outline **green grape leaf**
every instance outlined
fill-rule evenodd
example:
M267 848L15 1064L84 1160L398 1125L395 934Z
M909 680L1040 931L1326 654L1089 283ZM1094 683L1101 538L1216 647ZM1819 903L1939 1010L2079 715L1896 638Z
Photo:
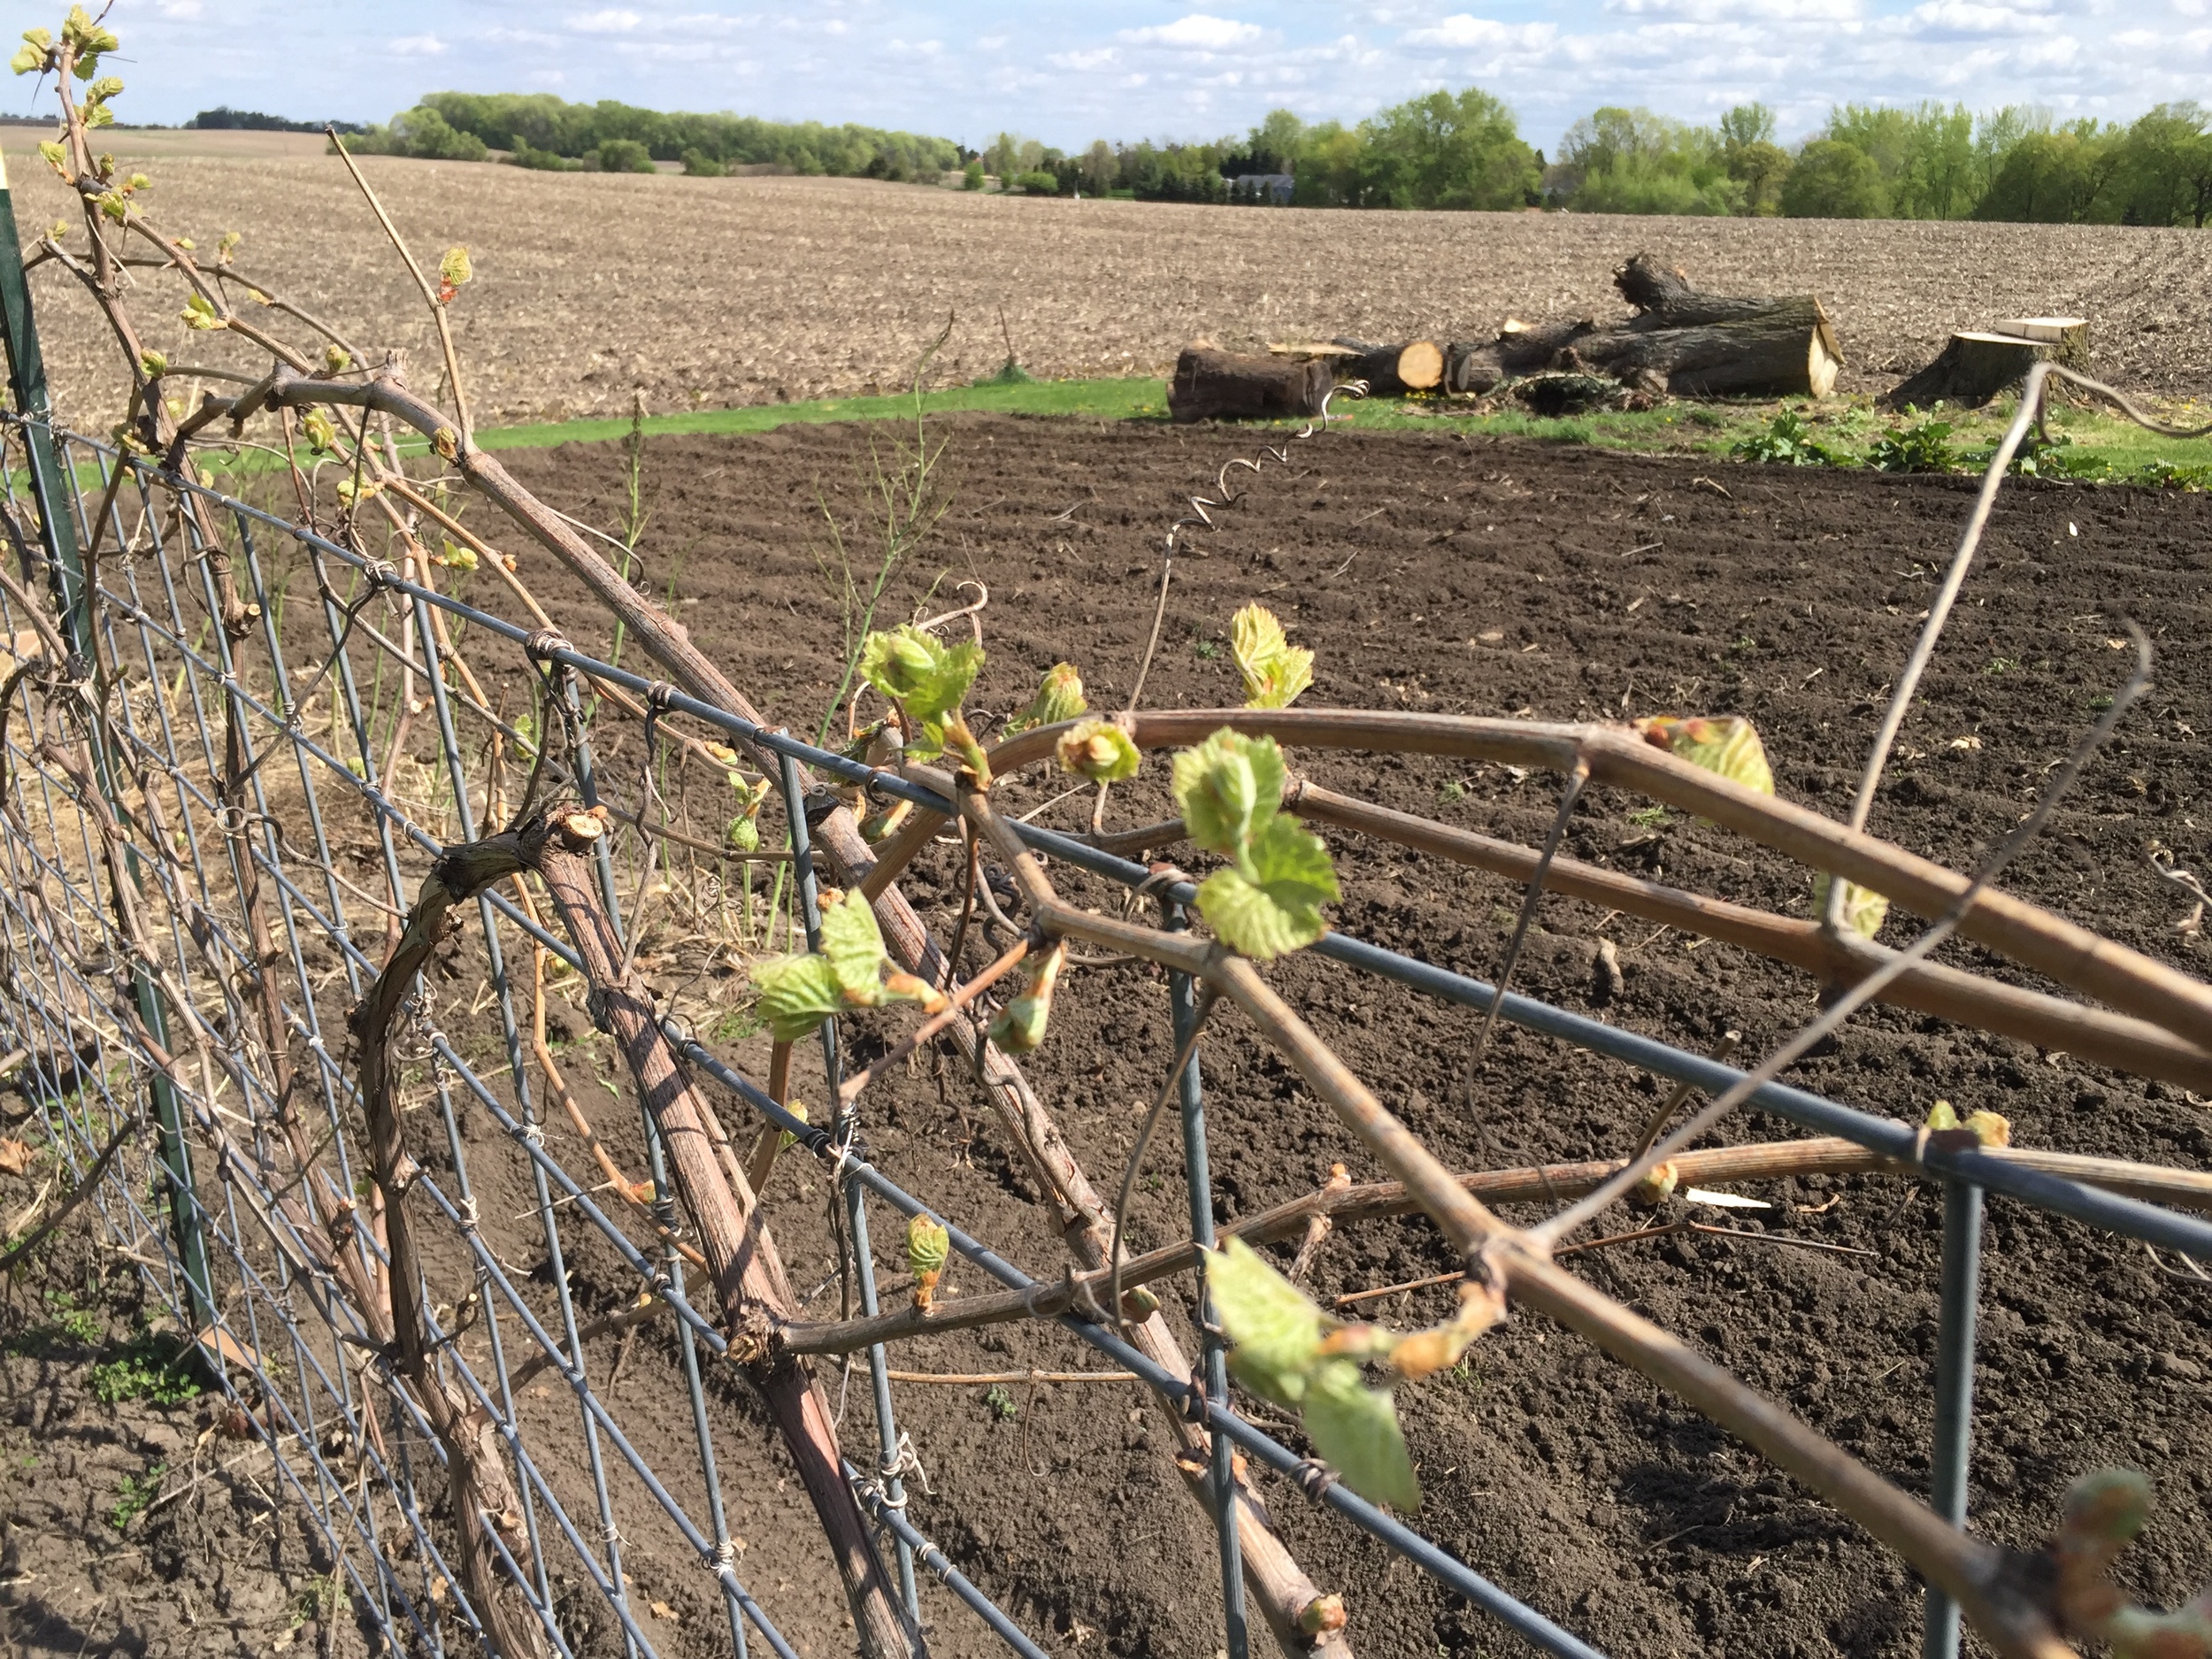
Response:
M11 68L17 75L42 71L50 55L53 37L50 30L41 27L25 31L21 38L25 43L11 59Z
M1889 901L1885 895L1847 881L1843 890L1843 921L1854 931L1870 941L1878 934L1886 919ZM1831 878L1823 872L1813 877L1813 910L1816 918L1825 915Z
M1208 850L1240 860L1246 845L1256 838L1278 813L1286 771L1279 749L1271 737L1250 738L1224 727L1195 748L1179 752L1174 759L1173 793L1193 840Z
M803 954L753 964L749 974L758 993L756 1007L777 1041L789 1043L802 1040L845 1006L842 986L832 964L826 956Z
M168 364L165 354L150 348L142 350L140 359L142 367L148 378L157 378L167 373Z
M341 347L333 344L326 347L324 356L324 371L326 375L336 375L352 367L352 359L349 354Z
M1198 888L1200 913L1225 943L1246 956L1263 962L1315 942L1327 931L1319 906L1339 898L1339 888L1328 852L1322 841L1291 818L1278 814L1251 846L1243 865L1215 872Z
M838 903L825 907L821 913L820 935L822 955L832 966L849 1002L870 1006L881 998L881 969L886 956L883 940L871 906L864 897L849 896Z
M197 331L219 330L227 326L205 295L195 289L188 296L180 318L188 328Z
M1311 684L1312 650L1289 646L1281 622L1265 608L1255 603L1236 612L1232 624L1232 654L1243 679L1248 709L1278 709L1286 707Z
M337 435L332 421L322 410L310 408L303 417L301 421L303 434L312 449L319 452L334 452L337 447Z
M871 633L864 642L859 666L863 677L879 693L899 703L911 718L926 728L959 705L986 660L983 649L971 641L949 647L909 624L892 631Z
M1057 941L1037 961L1022 994L1012 999L989 1026L989 1041L1007 1052L1031 1052L1039 1047L1046 1035L1057 979L1068 958L1065 941Z
M917 1215L910 1219L907 1233L907 1253L910 1271L918 1276L922 1272L941 1271L949 1256L949 1232L926 1215Z
M1320 1456L1340 1472L1347 1486L1363 1497L1407 1512L1419 1508L1422 1492L1409 1455L1389 1391L1367 1387L1357 1365L1348 1359L1330 1359L1317 1366L1307 1381L1302 1410L1302 1425Z
M124 91L124 83L119 77L104 76L95 81L85 89L84 97L88 104L104 103Z
M1763 747L1751 722L1740 715L1710 718L1653 717L1632 723L1646 741L1754 791L1771 795L1774 792L1772 775Z
M726 841L730 847L738 851L749 853L758 850L760 844L760 833L757 818L749 815L736 817L730 821L726 833Z
M62 143L53 141L42 141L38 146L39 153L59 175L67 178L67 150Z
M1301 1292L1240 1239L1231 1238L1226 1248L1206 1258L1207 1284L1218 1320L1233 1345L1228 1363L1245 1386L1278 1404L1294 1409L1306 1393L1308 1377L1318 1362L1325 1317Z
M469 282L472 277L472 266L468 249L457 245L448 250L442 258L440 268L441 283L449 288L457 288Z
M1109 719L1092 719L1080 722L1062 736L1055 749L1061 768L1102 784L1120 781L1134 775L1141 765L1141 754L1129 735Z
M1047 671L1043 676L1038 692L1028 706L1005 724L1002 733L1010 736L1033 728L1073 719L1087 711L1089 706L1079 672L1072 664L1062 661Z

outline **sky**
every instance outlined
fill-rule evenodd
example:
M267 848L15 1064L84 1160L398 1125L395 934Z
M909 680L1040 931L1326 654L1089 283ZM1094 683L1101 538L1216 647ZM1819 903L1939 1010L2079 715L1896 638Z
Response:
M1434 88L1479 84L1509 102L1528 142L1549 150L1573 119L1603 104L1637 104L1695 122L1755 98L1777 109L1785 140L1810 134L1833 102L2040 104L2057 114L2125 119L2163 100L2212 96L2212 0L1570 0L1565 4L1409 0L1336 7L1294 0L1098 6L1051 0L804 0L801 4L680 0L661 6L525 0L116 0L108 19L122 38L120 119L174 124L219 103L302 119L384 119L433 89L550 91L564 97L904 128L981 145L1002 129L1072 150L1095 139L1208 138L1244 130L1274 107L1348 121ZM4 107L32 112L26 81Z

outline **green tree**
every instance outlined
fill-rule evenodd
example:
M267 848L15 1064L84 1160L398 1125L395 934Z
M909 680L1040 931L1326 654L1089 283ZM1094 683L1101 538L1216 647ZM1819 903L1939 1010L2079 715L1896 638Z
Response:
M1518 208L1532 198L1541 177L1533 150L1520 138L1512 111L1498 98L1475 87L1454 94L1441 90L1390 107L1361 125L1364 150L1358 204L1432 209L1492 210Z
M651 173L657 171L648 147L642 142L631 139L611 138L603 140L594 152L601 171L612 173Z
M1911 108L1846 104L1831 111L1824 136L1853 146L1874 160L1882 185L1886 216L1916 219L1961 219L1971 211L1982 191L1984 170L1978 157L1974 117L1962 106L1925 102Z
M2184 226L2202 228L2212 213L2212 111L2193 101L2158 105L2134 122L2116 142L2111 182L2106 196L2115 215L2124 223L2162 227Z
M963 172L963 189L970 191L981 191L985 187L986 170L983 163L979 158L968 163Z
M1854 144L1837 139L1820 139L1808 144L1796 159L1781 190L1780 211L1789 218L1866 219L1884 217L1887 207L1879 169L1874 159Z
M1787 151L1776 142L1777 119L1774 111L1762 104L1755 103L1733 107L1720 119L1718 127L1722 160L1729 177L1743 188L1740 212L1751 215L1771 215L1779 211L1781 189L1793 164Z
M1294 173L1307 134L1306 125L1295 113L1286 108L1271 111L1259 125L1250 130L1247 144L1255 173Z
M1116 188L1118 181L1119 162L1114 148L1102 139L1094 141L1080 159L1079 172L1083 185L1092 195L1102 195Z
M1577 121L1563 136L1560 173L1569 183L1569 201L1578 211L1712 216L1734 213L1745 201L1744 188L1728 172L1722 139L1711 130L1692 127L1641 108L1605 107Z
M2115 134L2085 119L2055 131L2032 133L2012 147L1972 215L1982 220L2077 224L2094 218L2120 155Z

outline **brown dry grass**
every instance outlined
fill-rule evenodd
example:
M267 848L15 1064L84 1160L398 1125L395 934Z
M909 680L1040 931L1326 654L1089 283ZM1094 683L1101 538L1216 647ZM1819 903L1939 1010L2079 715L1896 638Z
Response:
M2070 312L2093 319L2100 365L2124 383L2166 394L2197 394L2204 365L2190 348L2212 317L2212 243L2197 233L2100 227L1627 219L1603 216L1341 213L1001 197L859 180L533 173L502 166L370 159L367 171L420 255L461 242L472 248L478 280L452 307L480 420L487 424L620 412L641 386L657 412L844 393L898 381L949 311L959 317L942 367L954 377L989 373L1003 357L996 313L1002 305L1018 353L1033 373L1084 377L1163 371L1182 343L1202 333L1230 345L1304 334L1486 336L1501 319L1617 312L1609 274L1627 254L1647 248L1722 292L1812 288L1829 303L1849 357L1844 390L1883 388L1931 355L1948 331L2009 314ZM207 249L226 227L244 232L238 267L343 325L366 345L403 344L426 373L436 358L421 305L334 158L280 155L249 134L237 154L152 157L152 210ZM112 417L113 346L68 277L50 267L34 278L54 380L65 411ZM141 303L173 360L260 366L220 337L186 339L166 296ZM52 174L12 144L24 229L43 229L65 206Z

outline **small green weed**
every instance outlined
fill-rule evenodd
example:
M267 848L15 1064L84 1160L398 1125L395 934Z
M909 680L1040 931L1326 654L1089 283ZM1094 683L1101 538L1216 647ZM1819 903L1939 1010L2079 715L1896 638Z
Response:
M707 1029L707 1035L718 1043L733 1044L742 1041L765 1028L765 1023L758 1015L754 1006L750 1002L722 1013Z
M984 1402L1000 1421L1012 1421L1018 1417L1018 1409L1010 1391L1003 1385L994 1385L985 1393Z
M1437 795L1440 804L1448 805L1458 803L1466 798L1467 789L1464 783L1457 779L1447 781L1439 787Z
M132 1340L114 1360L94 1365L89 1374L94 1394L104 1404L111 1405L142 1397L162 1405L178 1404L196 1398L204 1390L192 1362L174 1339L142 1332Z
M1653 805L1631 812L1628 818L1631 823L1646 829L1656 829L1663 827L1671 821L1667 809L1660 805Z
M81 1308L68 1293L50 1290L45 1293L46 1317L7 1340L4 1351L14 1356L34 1356L62 1344L83 1346L98 1342L104 1331L104 1321L95 1310Z
M1949 442L1955 428L1947 422L1926 419L1909 426L1891 427L1874 441L1867 451L1867 462L1878 470L1893 472L1939 472L1950 470L1961 459Z
M127 1473L121 1478L122 1497L109 1511L108 1523L119 1532L124 1530L132 1519L147 1509L157 1494L167 1469L165 1462L154 1463L142 1476L134 1477Z
M2015 671L2020 667L2019 660L2004 657L1998 657L1991 659L1984 667L1982 671L1985 675L1995 677Z
M1838 464L1835 453L1815 438L1796 411L1785 409L1774 416L1765 432L1747 436L1731 447L1730 454L1739 458L1771 464L1831 466Z
M1221 655L1221 649L1218 641L1200 634L1194 639L1193 647L1194 654L1202 660L1214 660Z

